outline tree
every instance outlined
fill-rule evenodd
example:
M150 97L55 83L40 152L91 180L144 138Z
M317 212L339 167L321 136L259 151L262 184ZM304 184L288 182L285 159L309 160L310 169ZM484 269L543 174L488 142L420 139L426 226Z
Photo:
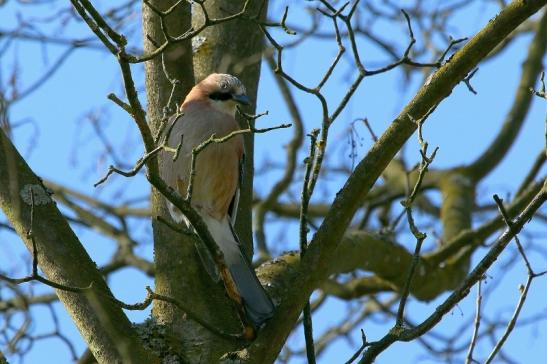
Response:
M287 344L287 338L303 321L306 357L311 364L335 339L364 326L365 331L350 361L372 362L396 342L418 340L426 347L434 326L484 280L488 270L513 239L529 274L514 315L486 360L493 360L514 328L532 283L544 273L528 259L530 246L520 242L517 235L547 199L546 178L536 181L547 156L542 150L512 198L484 205L477 186L503 161L518 135L531 104L545 96L544 88L536 88L547 43L547 14L542 10L545 0L500 2L501 12L469 39L448 37L450 19L475 1L454 2L429 8L418 1L401 12L393 2L342 3L322 1L313 4L310 27L291 22L291 9L278 13L277 4L259 1L144 1L142 5L142 38L134 35L126 22L134 16L135 0L100 11L89 0L71 0L72 10L62 12L65 22L85 22L94 36L83 39L48 36L33 32L33 25L23 21L18 30L1 33L9 41L24 39L67 46L69 51L98 47L107 51L119 65L124 92L107 95L136 125L144 150L135 165L119 160L100 123L95 121L97 135L114 164L96 185L110 184L112 175L143 176L152 188L149 208L126 206L78 192L67 186L41 180L14 146L10 107L42 84L17 92L17 71L11 79L12 94L2 93L2 131L0 135L0 204L8 222L0 226L19 235L31 255L31 273L21 279L6 271L1 272L3 296L0 309L6 313L4 334L10 351L21 350L21 338L34 339L23 325L12 331L12 313L28 311L31 305L60 300L90 349L79 361L104 363L205 362L267 363L300 355ZM168 119L193 84L211 72L222 71L240 76L255 106L263 58L274 72L277 85L291 115L293 136L287 147L281 176L271 188L256 195L253 151L255 134L268 130L271 136L278 130L256 128L261 113L254 108L241 111L240 123L245 132L246 168L236 228L246 251L253 257L253 232L256 245L257 273L277 304L276 315L249 341L235 302L227 298L225 285L213 282L205 272L194 246L202 246L215 254L215 244L202 221L185 199L168 188L158 175L159 152L166 149L161 136ZM493 141L470 163L433 169L437 150L430 148L425 136L426 121L461 83L474 93L473 77L480 62L499 56L523 33L533 33L512 107ZM365 117L350 125L351 132L366 126L375 142L360 161L340 167L332 148L332 132L365 80L398 68L403 70L406 81L422 74L423 84L378 138ZM306 82L288 70L284 54L300 47L302 40L327 38L338 49L326 70L316 70L316 82ZM133 304L115 298L104 278L130 266L154 278L154 289L148 288L145 301ZM327 297L346 299L350 308L357 302L369 302L356 313L347 310L348 325L335 326L314 342L311 321ZM76 224L98 230L118 243L110 262L97 268L75 232ZM268 216L288 219L286 230L299 227L289 238L300 252L277 253L268 241ZM450 338L441 339L446 356L473 361L474 346L488 334L480 331L480 293L473 333L462 350L453 349ZM409 36L407 46L400 48L365 20L371 15L393 25L403 21ZM135 253L134 220L153 225L154 257ZM408 297L427 302L447 291L451 293L429 308L426 319L409 318ZM389 319L382 336L369 343L363 321L373 313ZM184 211L198 235L185 231L171 221L165 207L166 199ZM419 164L410 168L400 150L415 132L418 136ZM363 40L381 49L391 60L377 68L369 67ZM140 325L132 325L123 310L143 310L153 305L151 319ZM294 93L300 92L314 98L316 120L308 119ZM34 281L56 290L34 295L20 285ZM138 67L144 63L146 97L139 95ZM344 180L337 192L325 187L328 175ZM434 245L424 231L427 224L442 232ZM347 71L343 89L333 77ZM336 99L328 89L333 83L338 91ZM56 327L52 335L68 340ZM432 245L426 253L421 252L423 243ZM144 38L142 52L134 43ZM433 347L429 350L440 357L442 350ZM59 68L68 53L53 66ZM418 23L420 40L413 30ZM300 198L291 199L296 190Z

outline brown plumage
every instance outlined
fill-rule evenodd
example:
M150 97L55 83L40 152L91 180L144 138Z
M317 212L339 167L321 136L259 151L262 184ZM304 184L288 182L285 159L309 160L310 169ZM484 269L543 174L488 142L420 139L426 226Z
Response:
M233 114L214 106L215 100L211 100L208 96L218 90L220 74L213 74L198 84L190 91L181 107L182 117L176 120L169 137L168 145L175 146L180 142L180 135L183 135L183 143L178 159L173 163L169 163L169 157L163 158L166 162L163 167L163 176L166 182L177 190L182 196L186 195L189 177L192 150L213 134L218 138L225 136L239 128ZM196 173L194 180L192 198L192 205L201 211L219 220L225 217L228 212L228 208L235 194L239 184L239 166L244 153L242 136L238 135L223 143L212 143L199 154L196 160Z
M249 261L243 253L232 227L235 219L241 174L242 159L244 155L243 137L238 135L223 143L213 143L206 147L197 157L191 203L201 216L224 255L226 263L233 277L240 294L243 299L247 314L253 323L258 327L273 314L274 306L260 284ZM172 162L172 154L164 152L160 171L163 179L182 196L186 196L190 173L192 150L214 134L218 138L225 136L239 129L235 116L236 103L248 103L244 86L236 77L225 74L211 74L192 89L186 97L181 107L182 116L173 121L168 140L169 147L176 147L183 140L182 146L176 161ZM188 223L180 211L168 202L169 210L174 220ZM201 259L210 273L215 269L211 265L211 258L200 251Z

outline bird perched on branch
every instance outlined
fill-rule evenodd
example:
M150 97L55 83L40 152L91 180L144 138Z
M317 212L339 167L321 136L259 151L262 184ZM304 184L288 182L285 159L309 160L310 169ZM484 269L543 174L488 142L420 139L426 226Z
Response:
M206 146L196 157L191 194L191 205L199 213L224 256L225 263L234 281L244 306L246 315L257 329L273 315L274 305L258 280L248 258L244 254L233 228L238 205L239 193L243 170L244 148L242 135L236 135L222 143L213 142ZM227 74L211 74L195 86L187 95L181 107L182 115L174 120L172 127L168 126L167 145L174 148L183 140L178 157L174 162L171 154L163 158L161 169L162 179L182 196L186 196L191 178L192 151L212 136L222 138L239 129L235 116L237 104L250 104L244 86L238 78ZM183 214L168 201L169 212L176 222L184 221L189 225ZM198 249L203 262L210 273L211 256Z

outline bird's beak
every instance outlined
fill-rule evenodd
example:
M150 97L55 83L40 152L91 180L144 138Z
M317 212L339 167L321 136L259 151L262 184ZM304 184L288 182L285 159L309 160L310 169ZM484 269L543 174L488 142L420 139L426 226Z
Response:
M248 96L244 94L240 94L242 95L233 95L232 97L234 101L244 105L250 105L250 100Z

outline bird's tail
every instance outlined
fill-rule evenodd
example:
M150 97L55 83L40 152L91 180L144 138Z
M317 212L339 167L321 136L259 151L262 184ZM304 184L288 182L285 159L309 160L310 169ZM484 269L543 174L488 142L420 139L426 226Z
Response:
M224 255L225 262L233 278L243 302L248 317L257 329L267 320L273 316L274 306L271 300L260 283L249 260L242 251L237 237L227 217L222 220L218 220L209 216L202 216L212 236Z

